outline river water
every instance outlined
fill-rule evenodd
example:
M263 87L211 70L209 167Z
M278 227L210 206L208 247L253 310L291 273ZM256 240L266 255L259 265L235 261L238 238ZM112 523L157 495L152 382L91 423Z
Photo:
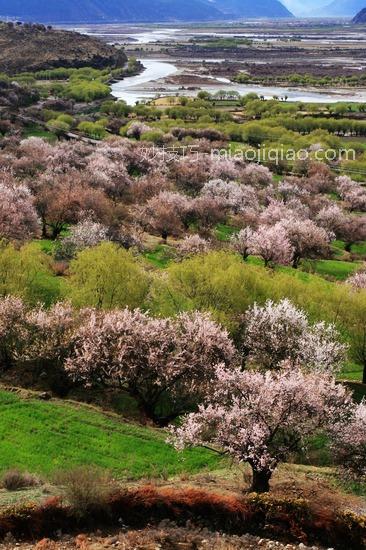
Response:
M130 105L134 105L138 101L150 99L158 96L180 95L196 96L199 90L182 90L176 85L165 84L163 79L181 72L174 64L156 59L141 59L145 69L141 74L118 81L112 85L112 95L118 99L122 99ZM315 91L304 88L271 87L265 86L245 85L233 83L226 79L213 79L213 85L202 85L200 89L214 93L220 90L236 91L243 95L254 92L269 99L275 96L282 97L287 96L289 101L299 101L313 103L333 103L341 101L350 102L366 102L366 90L356 90Z

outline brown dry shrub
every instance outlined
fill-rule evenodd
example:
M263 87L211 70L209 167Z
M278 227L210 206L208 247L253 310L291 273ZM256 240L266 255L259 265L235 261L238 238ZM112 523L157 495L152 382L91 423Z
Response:
M52 265L52 269L54 273L57 277L64 276L66 275L69 268L69 266L67 262L65 261L54 261Z
M55 479L56 483L62 488L63 496L74 514L79 517L85 517L90 514L93 515L99 512L106 512L109 506L108 505L112 495L118 490L117 482L106 472L94 467L85 466L75 468L71 470L60 472L56 474Z
M47 538L44 538L35 545L35 550L57 550L57 546L55 542Z
M1 482L1 486L5 489L9 491L17 491L26 488L37 486L40 484L40 480L35 476L27 472L22 472L16 469L13 469L6 472L3 476Z

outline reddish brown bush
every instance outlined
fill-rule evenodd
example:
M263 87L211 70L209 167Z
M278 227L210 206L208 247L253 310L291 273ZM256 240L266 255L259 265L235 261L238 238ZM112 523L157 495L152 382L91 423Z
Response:
M239 498L235 496L212 493L191 488L178 490L169 488L159 489L153 486L146 486L115 494L108 502L108 514L93 511L86 517L75 516L71 509L61 505L60 501L50 499L41 506L31 504L3 509L0 514L0 538L9 533L24 539L50 537L59 529L69 532L92 524L94 528L110 524L117 525L120 521L133 528L143 528L148 524L168 520L174 521L178 525L183 525L188 522L217 531L238 535L249 533L290 542L303 542L309 545L319 544L341 550L364 550L366 543L366 519L351 512L336 513L329 510L312 510L308 501L275 498L268 494L262 495L253 494L246 497Z

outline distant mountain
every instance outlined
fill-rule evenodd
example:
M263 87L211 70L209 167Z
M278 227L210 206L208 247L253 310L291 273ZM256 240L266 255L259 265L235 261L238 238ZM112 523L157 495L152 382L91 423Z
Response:
M365 7L353 18L352 23L355 24L366 24L366 7Z
M261 0L254 2L250 0L0 0L0 18L9 17L27 21L46 23L97 23L130 22L197 21L246 18L244 17L253 17L257 18L264 17L279 18L293 16L279 0Z
M227 17L236 19L243 18L255 18L259 17L280 18L293 17L292 13L278 0L258 0L254 2L246 0L214 0L214 5L218 7Z
M97 22L143 22L198 19L205 20L219 18L221 14L212 4L203 0L70 0L0 0L0 15L5 15L29 21L62 23Z
M340 16L349 17L353 16L364 8L365 8L366 0L333 0L331 3L324 7L321 11L323 15L328 16Z

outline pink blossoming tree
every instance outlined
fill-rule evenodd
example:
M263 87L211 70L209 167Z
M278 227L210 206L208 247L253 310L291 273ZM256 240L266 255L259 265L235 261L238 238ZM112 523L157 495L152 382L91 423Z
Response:
M250 227L245 227L236 234L231 237L231 243L235 251L241 255L244 260L246 260L250 254L251 248L252 239L254 232Z
M334 427L331 434L333 447L337 461L341 467L346 476L358 480L366 480L366 402L364 401L359 404L355 405L354 409L350 415L347 423L343 422L335 423Z
M293 217L283 220L276 226L277 232L281 226L292 247L293 251L292 266L296 269L303 258L308 258L312 259L322 257L326 257L329 253L329 244L334 238L334 234L330 234L324 229L315 224L311 219L300 219Z
M188 314L184 313L173 319L155 319L138 310L125 310L106 313L94 312L88 321L82 325L76 335L74 353L66 362L66 370L72 378L87 385L103 384L123 389L136 399L145 415L159 425L164 425L183 413L193 409L209 389L216 375L215 366L223 361L228 366L235 358L235 350L227 332L219 327L207 314L195 313Z
M265 267L272 267L279 264L282 265L288 265L291 263L293 256L293 248L284 229L277 224L273 226L260 226L257 231L254 232L249 240L249 250L251 254L261 257L264 261Z
M366 290L366 271L359 271L350 276L346 281L347 284L351 285L351 287L355 290Z
M33 198L28 188L23 185L16 185L8 186L0 182L0 238L4 238L10 240L18 240L22 241L27 240L39 235L40 231L40 224L33 202Z
M202 238L197 234L193 234L195 235L190 235L185 237L182 242L178 246L178 251L181 257L188 257L193 256L197 254L202 254L206 252L210 249L210 242L207 240Z
M348 391L331 376L317 373L306 373L301 370L285 369L279 372L254 372L237 369L230 371L220 365L216 371L216 378L221 382L215 386L205 404L200 406L198 412L187 415L179 428L172 428L172 439L178 450L187 446L210 445L216 450L231 457L240 464L247 463L251 466L253 476L251 490L260 493L269 491L271 477L279 464L304 447L308 438L319 432L330 430L335 424L341 425L349 419L352 403Z

